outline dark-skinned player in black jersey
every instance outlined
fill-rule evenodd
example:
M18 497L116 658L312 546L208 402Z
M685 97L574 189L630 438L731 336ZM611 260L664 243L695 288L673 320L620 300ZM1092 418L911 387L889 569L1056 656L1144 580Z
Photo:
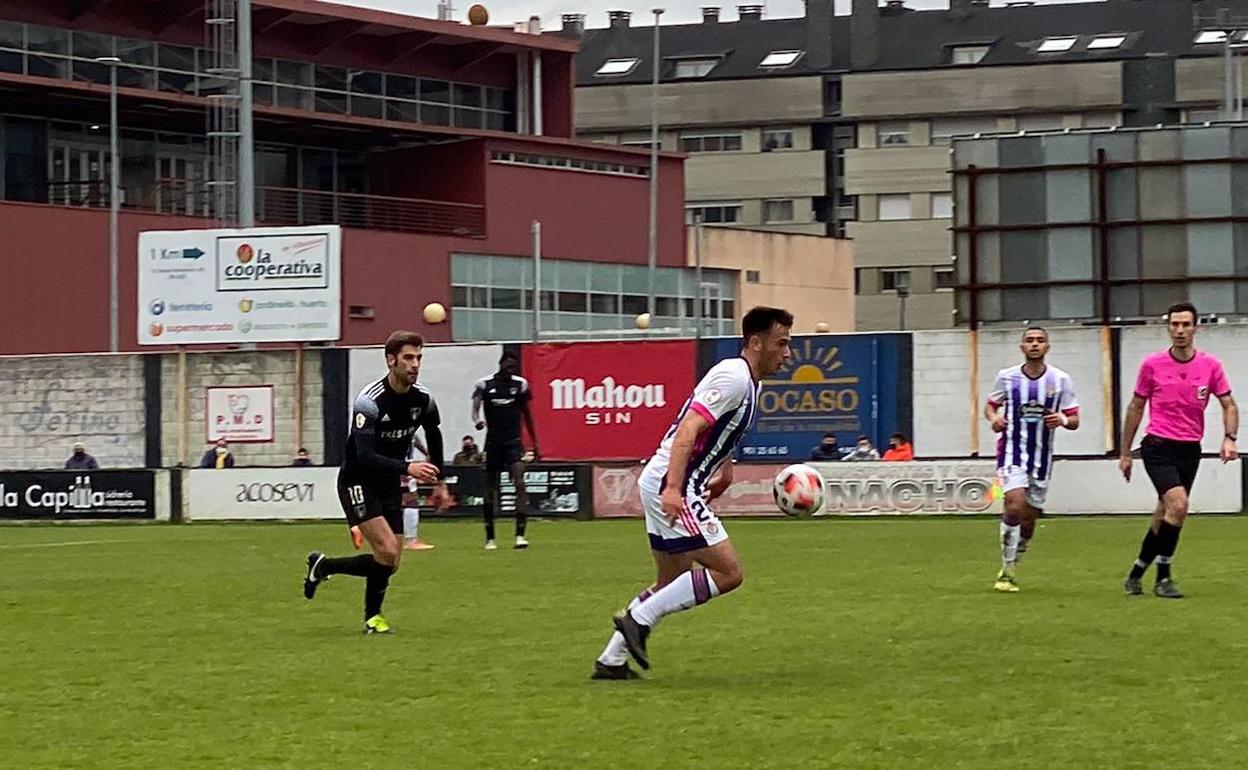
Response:
M304 586L305 597L312 600L319 585L338 573L365 578L364 614L366 634L392 632L381 611L390 576L398 569L402 552L403 517L401 499L401 479L405 474L424 484L437 483L443 474L443 445L438 408L432 394L417 381L423 356L424 339L417 333L396 330L384 343L388 375L370 384L356 397L344 460L338 476L339 497L349 526L357 527L371 547L371 553L333 559L318 551L308 555ZM408 462L406 458L417 428L424 428L430 462Z
M476 382L472 399L472 418L477 430L487 429L485 445L486 494L483 503L486 534L486 550L496 550L494 512L501 507L500 490L500 474L507 471L516 487L516 549L528 548L526 533L528 499L524 484L524 449L521 430L522 418L532 440L534 459L541 459L530 405L532 396L527 380L518 375L519 359L514 353L504 352L500 359L498 372Z

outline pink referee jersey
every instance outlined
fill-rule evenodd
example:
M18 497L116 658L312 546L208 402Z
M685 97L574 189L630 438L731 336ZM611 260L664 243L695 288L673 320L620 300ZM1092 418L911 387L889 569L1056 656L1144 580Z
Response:
M1134 395L1149 402L1149 417L1146 434L1177 441L1200 442L1204 434L1204 416L1210 395L1221 398L1231 393L1231 387L1220 361L1213 355L1198 351L1192 359L1186 362L1177 361L1169 349L1149 355L1141 363L1134 391Z

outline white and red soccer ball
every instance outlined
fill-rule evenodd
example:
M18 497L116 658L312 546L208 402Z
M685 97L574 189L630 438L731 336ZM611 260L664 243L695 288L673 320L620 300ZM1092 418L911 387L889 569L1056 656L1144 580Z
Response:
M804 464L794 464L783 469L775 479L773 487L773 497L779 509L788 516L810 515L819 509L823 503L823 481L821 475L813 468Z

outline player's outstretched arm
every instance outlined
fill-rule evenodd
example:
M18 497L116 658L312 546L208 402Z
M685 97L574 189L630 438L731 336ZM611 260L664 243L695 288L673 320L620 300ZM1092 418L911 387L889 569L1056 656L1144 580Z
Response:
M1220 454L1223 462L1230 462L1238 458L1237 437L1239 426L1239 417L1237 404L1232 395L1228 393L1218 397L1223 409L1224 437Z
M485 428L485 424L480 418L484 397L484 386L479 382L474 389L472 398L471 417L472 423L478 431Z
M1138 395L1134 395L1128 406L1124 417L1119 456L1119 467L1125 479L1130 482L1132 466L1132 458L1131 453L1134 440L1143 416L1145 400Z
M541 456L538 437L536 432L534 420L527 400L522 403L521 410L524 423L532 440L532 449L535 460L540 460Z

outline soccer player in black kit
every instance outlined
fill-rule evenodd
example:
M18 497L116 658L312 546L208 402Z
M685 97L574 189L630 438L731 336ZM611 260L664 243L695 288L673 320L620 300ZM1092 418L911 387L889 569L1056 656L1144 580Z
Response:
M391 575L398 570L402 549L403 517L401 499L401 477L406 474L422 483L436 483L443 473L443 446L438 408L431 393L417 381L423 356L424 339L417 333L396 330L384 343L388 375L364 388L355 401L345 457L338 476L338 492L349 526L358 526L373 553L332 559L320 552L309 553L304 584L305 597L312 600L319 585L337 573L365 578L364 614L366 634L392 632L380 611ZM416 429L423 428L431 462L410 462L406 460Z
M501 357L499 371L492 376L483 378L475 384L472 401L472 419L478 431L487 428L485 447L486 494L483 503L486 534L486 550L496 550L494 521L496 506L500 506L500 473L508 471L516 488L516 549L528 548L528 542L525 536L528 501L524 486L524 449L521 430L522 417L532 439L534 458L540 457L533 420L529 406L532 396L527 380L517 375L519 361L515 353L505 352ZM481 420L482 407L485 420Z

